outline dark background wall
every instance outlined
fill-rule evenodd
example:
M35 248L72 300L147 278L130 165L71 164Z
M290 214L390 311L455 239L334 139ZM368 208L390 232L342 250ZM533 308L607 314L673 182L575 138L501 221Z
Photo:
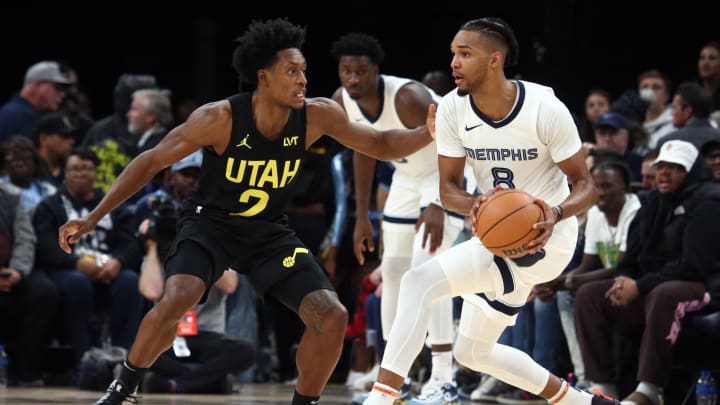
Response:
M617 97L625 88L634 87L637 74L644 69L656 67L668 73L675 83L695 77L699 49L706 40L720 39L720 15L711 11L711 2L677 1L663 8L658 2L581 1L563 0L490 2L474 0L463 2L435 1L432 10L406 1L407 8L387 2L382 9L367 3L338 2L327 5L306 2L285 4L270 2L248 5L246 1L199 3L191 7L177 4L162 6L152 2L108 2L82 7L68 2L28 1L12 6L0 5L0 36L2 40L2 79L0 83L0 101L4 101L21 86L24 73L29 65L41 59L60 59L75 67L80 76L81 85L91 98L95 118L111 112L112 89L119 75L126 72L155 74L162 86L172 90L176 101L191 97L204 102L224 97L237 91L237 80L230 63L235 38L241 34L251 20L287 16L294 22L308 26L304 52L308 60L309 90L311 96L329 96L338 85L335 62L328 53L331 42L346 31L364 31L379 37L386 51L386 61L381 68L383 72L418 78L431 69L449 69L449 43L460 25L469 19L491 15L503 17L515 28L521 45L520 65L507 73L552 86L573 111L580 112L584 95L591 87L603 87Z

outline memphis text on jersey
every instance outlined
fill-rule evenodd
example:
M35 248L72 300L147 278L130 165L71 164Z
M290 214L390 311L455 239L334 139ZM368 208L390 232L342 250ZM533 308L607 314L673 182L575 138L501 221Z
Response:
M508 160L517 161L523 161L538 159L538 152L537 148L520 149L500 148L480 148L474 149L468 148L464 148L467 156L472 159L483 161L504 161Z

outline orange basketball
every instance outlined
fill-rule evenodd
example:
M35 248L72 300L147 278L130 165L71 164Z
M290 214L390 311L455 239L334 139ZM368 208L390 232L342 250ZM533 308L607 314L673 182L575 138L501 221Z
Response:
M527 192L517 189L505 189L497 192L491 196L481 205L476 214L476 234L487 248L495 255L508 258L522 257L527 253L527 243L536 238L540 230L533 229L534 224L543 221L544 215L542 208L534 202L534 197Z

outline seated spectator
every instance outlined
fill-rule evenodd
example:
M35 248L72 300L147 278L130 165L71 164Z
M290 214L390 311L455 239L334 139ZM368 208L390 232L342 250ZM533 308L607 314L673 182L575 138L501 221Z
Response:
M61 113L53 113L42 117L38 125L36 141L38 152L40 157L41 179L46 181L56 187L60 186L64 179L63 168L68 155L72 150L75 143L75 137L79 129L71 125L69 119Z
M70 83L67 77L62 73L58 62L52 61L41 61L30 66L26 71L22 88L19 93L0 107L0 144L12 135L21 135L31 139L38 121L43 113L53 112L58 110L61 102L67 92L67 87Z
M651 150L643 156L641 167L641 173L642 179L638 187L636 182L632 183L633 187L633 190L641 195L656 188L656 170L653 164L658 155L658 149L656 148Z
M642 158L648 149L644 144L641 136L635 134L644 133L642 129L634 127L624 116L619 113L611 111L599 117L595 126L595 149L602 150L609 150L617 153L623 156L631 171L633 181L641 181L641 166Z
M22 203L26 210L31 216L38 203L43 199L55 193L56 187L47 181L42 179L42 169L40 157L32 141L27 137L17 135L10 138L3 144L4 156L4 167L7 175L0 178L0 183L6 183L15 188L15 192L19 193Z
M672 109L670 104L671 92L669 78L659 70L653 69L642 72L638 77L638 89L639 97L649 103L642 125L649 134L648 147L655 147L658 140L668 133L676 129L672 123Z
M591 89L585 98L584 105L583 114L578 125L581 138L583 142L591 143L595 141L594 131L597 120L600 116L608 112L610 107L610 96L608 92L602 89Z
M8 191L4 185L0 185L0 312L3 316L0 332L0 342L5 343L9 358L11 380L16 381L20 385L44 385L41 374L51 327L59 301L59 295L56 288L43 272L33 268L35 256L36 238L30 217L20 202L19 196Z
M83 140L81 146L89 148L99 157L100 162L97 168L96 187L106 192L119 174L123 169L137 153L138 135L130 133L128 115L132 102L132 95L136 90L145 89L157 89L158 85L155 77L151 75L131 74L125 73L118 78L113 94L113 113L93 123Z
M710 121L709 117L712 107L712 98L708 91L695 82L683 82L678 87L672 100L673 124L679 129L669 133L658 141L658 147L670 140L682 140L692 143L698 150L702 150L705 143L712 141L720 141L720 130L714 128ZM695 164L705 169L703 174L709 178L711 174L703 159L698 159Z
M170 176L168 185L142 197L135 206L135 214L139 224L152 213L153 205L158 201L166 199L171 201L175 207L179 208L184 199L192 194L197 187L197 182L203 159L202 151L198 150L175 163L170 167Z
M98 221L97 230L78 241L72 254L65 253L58 244L58 228L70 219L85 216L99 203L104 194L98 189L93 188L97 162L96 156L90 150L80 149L70 153L65 168L65 185L54 195L45 199L38 205L33 220L38 239L37 266L46 270L61 292L64 321L78 362L92 344L89 322L97 308L109 309L111 344L129 349L134 340L144 309L144 301L138 290L138 271L142 255L141 246L135 235L136 224L129 211L119 208Z
M233 270L227 270L208 293L207 300L190 311L178 327L178 334L172 348L162 353L145 376L143 382L143 390L147 392L174 393L232 393L232 381L231 374L239 373L251 367L255 361L255 349L250 342L230 337L226 335L226 300L228 295L234 292L238 284L238 274ZM177 210L173 210L175 203L165 199L165 209L159 208L140 224L139 234L144 236L147 252L143 262L139 285L140 293L149 300L156 301L162 296L164 285L164 276L162 266L169 250L169 246L175 235L175 226L159 226L160 222L170 223L177 220ZM186 158L178 163L187 163ZM155 227L155 231L150 231L150 227Z
M689 142L676 140L664 143L654 164L657 170L657 189L647 194L644 204L638 211L629 229L626 252L616 266L616 278L591 282L580 287L576 295L576 318L577 335L588 379L598 388L609 394L616 394L611 335L606 332L614 325L619 325L629 321L644 322L645 328L643 332L638 360L637 387L622 403L627 404L645 405L662 403L662 389L667 382L672 360L673 348L681 329L681 320L685 313L703 308L713 299L720 298L720 273L718 267L720 252L715 245L720 235L720 187L713 183L702 181L697 170L691 171L699 151Z
M706 165L711 168L712 174L712 181L716 182L716 183L720 182L720 141L711 141L706 143L703 147L701 151L701 155L702 155Z

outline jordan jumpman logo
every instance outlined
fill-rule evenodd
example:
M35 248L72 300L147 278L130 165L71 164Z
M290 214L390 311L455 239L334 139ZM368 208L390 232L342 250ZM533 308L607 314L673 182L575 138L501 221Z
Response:
M243 140L243 141L236 145L236 147L246 146L248 149L252 149L252 148L248 143L248 139L250 135L248 132Z

